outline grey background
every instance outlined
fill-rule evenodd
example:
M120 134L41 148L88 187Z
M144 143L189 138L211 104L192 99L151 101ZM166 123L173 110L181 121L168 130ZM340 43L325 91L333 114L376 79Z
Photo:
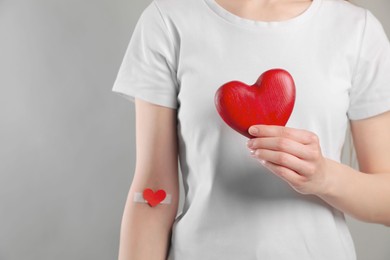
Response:
M22 260L116 259L119 239L120 222L134 167L135 152L134 141L134 105L110 91L135 24L141 12L151 2L143 0L69 0L65 1L53 0L24 1L20 0L0 0L0 260ZM350 225L360 259L381 260L390 259L390 229L380 225L363 223L355 220L349 220ZM355 1L367 7L380 19L390 35L390 18L386 15L390 10L390 2L386 0Z

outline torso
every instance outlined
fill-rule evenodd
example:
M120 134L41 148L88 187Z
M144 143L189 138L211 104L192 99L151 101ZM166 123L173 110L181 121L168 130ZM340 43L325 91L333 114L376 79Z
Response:
M174 223L169 259L203 260L214 259L278 259L325 260L330 259L355 260L354 247L343 214L316 197L300 195L250 157L246 144L247 139L230 129L219 117L214 104L214 95L219 86L229 81L236 80L252 85L262 72L274 68L283 68L290 72L296 83L297 96L293 112L286 126L315 132L320 138L324 156L338 161L348 122L349 92L359 49L359 39L364 27L364 11L339 0L287 1L265 7L247 3L236 3L232 0L157 0L176 50L175 59L178 63L175 75L179 84L177 93L178 107L178 133L180 164L185 193L183 212ZM285 11L289 5L294 5L290 12Z

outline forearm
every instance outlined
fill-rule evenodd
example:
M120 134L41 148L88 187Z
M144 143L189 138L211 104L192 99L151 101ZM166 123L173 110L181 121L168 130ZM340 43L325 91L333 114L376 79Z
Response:
M170 239L171 229L177 213L179 194L178 169L177 113L176 109L168 108L144 101L136 97L136 164L134 176L127 200L122 220L119 253L119 260L166 260ZM169 204L163 203L159 203L161 197L153 198L149 197L150 193L139 202L134 202L134 193L143 193L145 189L151 189L153 193L159 190L164 190L167 196L170 195L170 200ZM144 203L144 199L148 200L148 204Z
M318 195L320 197L325 201L336 208L360 220L368 222L379 223L390 226L390 173L372 173L368 174L355 170L350 167L331 160L327 159L327 170L329 173L328 187L325 193Z
M123 216L121 228L119 255L119 260L165 260L167 255L170 239L171 228L177 212L177 199L172 199L171 204L160 204L154 207L150 207L148 204L142 203L135 203L133 200L134 192L130 190ZM179 197L175 194L172 198Z

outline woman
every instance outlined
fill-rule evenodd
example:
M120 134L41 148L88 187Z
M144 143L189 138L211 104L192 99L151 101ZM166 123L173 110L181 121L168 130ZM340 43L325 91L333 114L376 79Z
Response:
M341 0L240 0L154 0L144 11L137 24L112 90L136 101L136 169L126 204L122 223L119 259L177 259L181 260L232 259L349 259L356 259L353 243L344 218L344 213L364 221L390 225L390 72L390 45L381 25L369 11ZM238 80L251 85L263 72L273 68L282 68L290 72L295 81L296 97L294 109L286 126L256 125L249 128L250 140L231 129L219 117L214 104L214 94L219 87L229 81ZM360 167L359 172L339 162L340 154L348 122L350 124ZM152 207L143 202L142 193L147 188L154 190L164 190L172 200ZM179 198L178 156L184 184L185 196L183 211L175 221Z

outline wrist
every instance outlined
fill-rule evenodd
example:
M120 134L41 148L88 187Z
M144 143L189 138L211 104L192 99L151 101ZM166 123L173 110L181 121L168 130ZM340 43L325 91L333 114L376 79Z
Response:
M333 160L326 158L324 164L324 179L322 188L317 195L321 198L332 198L340 196L347 184L348 178L345 178L346 172L343 168L348 166L342 164Z

